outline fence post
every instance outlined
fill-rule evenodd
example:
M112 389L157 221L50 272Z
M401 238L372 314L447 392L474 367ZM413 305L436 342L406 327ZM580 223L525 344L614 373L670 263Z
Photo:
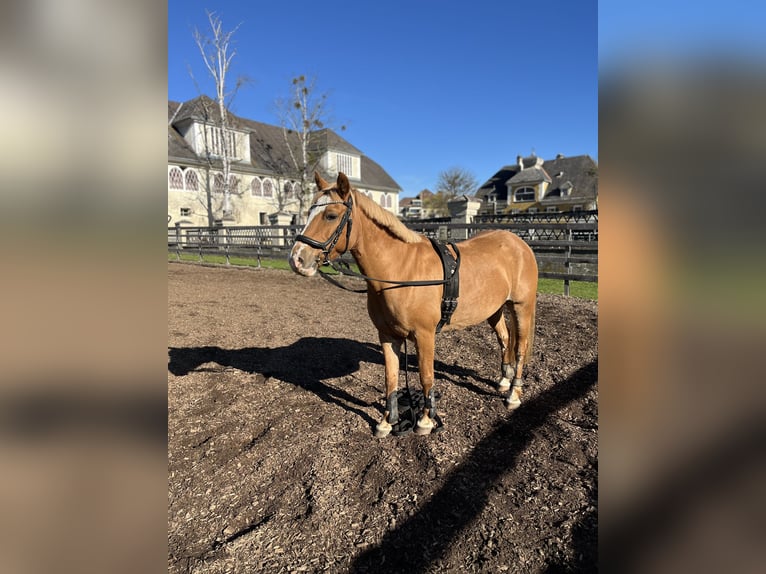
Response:
M230 259L229 248L230 242L231 232L229 228L225 228L225 235L224 239L225 243L225 249L226 265L230 265Z
M180 223L177 222L175 225L176 248L177 261L181 260L180 254L181 232Z
M571 229L567 229L567 246L565 263L566 273L571 275L571 261L572 247L571 243L573 239L573 233ZM569 297L570 293L570 284L569 279L564 279L564 295Z

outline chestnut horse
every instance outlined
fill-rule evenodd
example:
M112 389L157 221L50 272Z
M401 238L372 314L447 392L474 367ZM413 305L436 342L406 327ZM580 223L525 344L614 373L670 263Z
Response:
M307 223L292 247L289 262L294 272L306 276L314 276L319 266L350 252L367 281L368 313L378 331L384 357L386 389L386 409L374 432L377 437L386 437L398 419L397 392L399 372L399 351L405 339L416 343L420 379L426 404L415 428L417 434L429 434L433 428L436 415L434 393L434 352L436 327L440 320L443 285L403 286L390 283L444 279L440 257L426 237L409 229L392 214L352 187L345 174L340 173L334 186L315 173L318 191L309 210ZM510 391L504 401L509 410L520 406L523 367L531 357L534 334L538 266L531 248L517 236L506 230L495 230L480 234L459 244L461 262L458 306L444 330L461 329L486 320L494 330L501 348L501 368L497 386L500 392ZM506 307L510 313L509 330L504 314Z

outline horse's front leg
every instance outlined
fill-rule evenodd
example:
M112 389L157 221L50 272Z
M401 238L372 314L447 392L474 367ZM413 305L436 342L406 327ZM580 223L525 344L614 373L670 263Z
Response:
M432 419L436 417L436 406L433 389L434 381L434 361L435 333L431 331L421 334L416 334L416 339L418 360L420 379L425 400L425 404L421 418L417 422L414 433L422 435L429 434L435 426Z
M398 411L397 393L399 369L399 354L401 347L402 341L398 339L382 334L379 335L384 357L386 389L385 394L386 407L382 418L375 428L375 437L382 438L388 436L392 429L392 425L397 423L399 418Z

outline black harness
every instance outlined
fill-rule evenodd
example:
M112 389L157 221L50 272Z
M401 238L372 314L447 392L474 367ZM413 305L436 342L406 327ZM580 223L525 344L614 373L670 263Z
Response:
M432 245L440 257L443 269L444 279L444 286L441 305L441 318L436 328L436 333L439 333L445 324L449 324L452 316L458 306L460 254L455 242L449 242L455 253L455 257L450 253L445 244L441 243L434 239L430 238Z

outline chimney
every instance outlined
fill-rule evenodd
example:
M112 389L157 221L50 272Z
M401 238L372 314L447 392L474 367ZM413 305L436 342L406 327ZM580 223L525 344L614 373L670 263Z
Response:
M523 159L521 155L517 155L517 164L520 170L521 170L524 168L523 163Z

